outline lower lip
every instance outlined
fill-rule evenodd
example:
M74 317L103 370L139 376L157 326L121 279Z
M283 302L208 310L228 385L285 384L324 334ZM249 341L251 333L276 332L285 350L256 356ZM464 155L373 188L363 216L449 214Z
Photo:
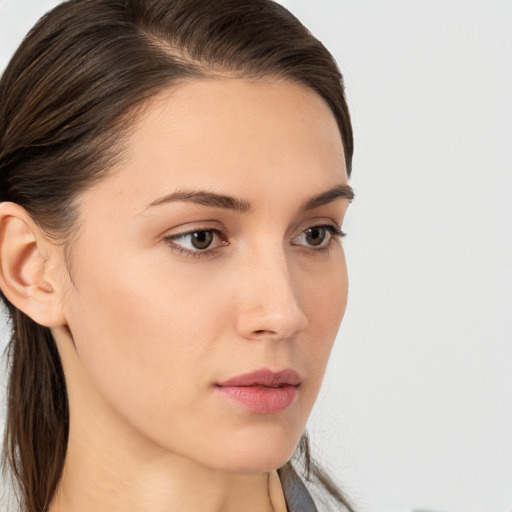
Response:
M281 411L289 407L294 401L298 393L298 386L292 385L285 385L277 388L273 388L257 386L218 386L216 389L224 396L252 412L263 414L273 414Z

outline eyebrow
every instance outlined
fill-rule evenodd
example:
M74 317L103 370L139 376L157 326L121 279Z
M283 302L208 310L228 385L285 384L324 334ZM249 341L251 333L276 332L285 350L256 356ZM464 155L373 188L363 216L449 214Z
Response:
M181 201L190 202L210 207L232 210L243 214L248 213L252 210L252 206L249 201L207 191L201 190L180 190L159 198L148 205L147 208L156 206L167 203ZM303 202L299 210L301 212L308 211L330 203L338 199L345 199L351 202L355 196L353 189L348 185L340 184L326 191L312 197Z
M324 192L310 198L303 203L300 208L300 212L304 212L328 204L337 199L345 199L350 202L354 200L355 194L352 188L348 185L340 184Z

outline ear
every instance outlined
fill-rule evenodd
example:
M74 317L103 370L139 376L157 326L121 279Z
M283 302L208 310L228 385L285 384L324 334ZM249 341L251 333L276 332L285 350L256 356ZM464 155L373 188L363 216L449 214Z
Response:
M49 260L59 257L58 247L49 240L47 236L33 220L26 210L17 204L3 201L0 205L0 287L8 300L16 307L39 324L48 327L57 327L66 324L62 310L57 278L51 275L48 269L57 267Z

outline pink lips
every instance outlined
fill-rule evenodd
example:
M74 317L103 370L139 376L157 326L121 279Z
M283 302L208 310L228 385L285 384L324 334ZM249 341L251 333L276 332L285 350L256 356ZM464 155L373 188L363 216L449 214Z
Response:
M256 371L235 377L217 384L216 390L229 399L237 402L245 408L253 412L261 414L272 414L283 410L290 406L294 401L298 393L298 389L301 382L301 378L297 372L291 369L286 369L278 372L274 372L268 369L261 369Z

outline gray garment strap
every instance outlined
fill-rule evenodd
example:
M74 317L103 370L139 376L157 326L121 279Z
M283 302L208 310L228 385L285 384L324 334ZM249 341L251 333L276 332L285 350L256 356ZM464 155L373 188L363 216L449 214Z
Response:
M289 463L278 471L281 480L286 502L289 512L318 512L314 502L309 492L300 478Z

